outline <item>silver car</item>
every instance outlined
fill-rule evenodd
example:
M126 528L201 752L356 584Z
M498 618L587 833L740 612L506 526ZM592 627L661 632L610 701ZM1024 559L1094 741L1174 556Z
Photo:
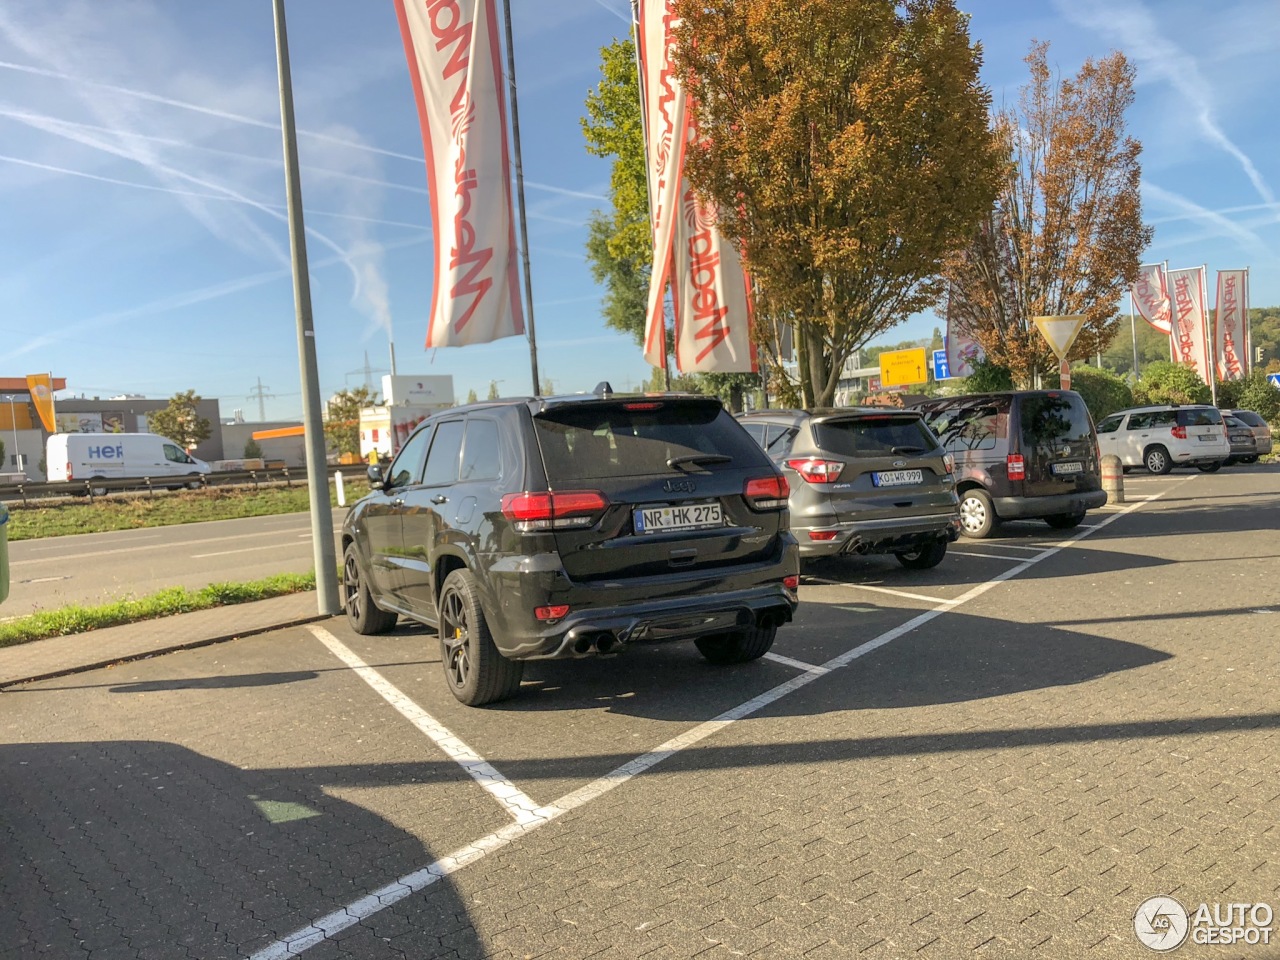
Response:
M1238 457L1233 449L1232 458L1244 463L1254 463L1259 456L1269 455L1272 451L1272 436L1270 427L1264 418L1254 411L1239 409L1223 409L1221 414L1230 416L1240 421L1248 427L1254 438L1257 449L1250 455Z
M888 408L842 408L811 411L769 410L739 416L744 427L776 463L789 481L791 528L800 545L801 559L838 555L892 553L909 569L928 569L943 561L948 544L960 534L953 456L944 451L917 411Z

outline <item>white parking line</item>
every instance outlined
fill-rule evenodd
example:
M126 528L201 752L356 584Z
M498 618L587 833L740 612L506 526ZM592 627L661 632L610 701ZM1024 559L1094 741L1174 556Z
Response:
M1045 544L1041 544L1037 546L1025 546L1007 542L999 541L991 545L1003 549L1015 549L1037 553L1045 549Z
M808 576L806 579L829 585L841 586L856 589L887 594L905 598L919 600L931 603L942 603L946 602L945 598L934 597L911 592L860 584L831 580L824 578Z
M771 652L769 652L764 655L766 659L783 664L808 672L826 673L829 672L826 668L817 665L811 664Z
M331 633L321 626L309 625L308 630L399 712L431 739L445 753L456 762L502 805L519 825L542 823L549 815L459 738L363 661Z
M222 556L267 550L277 550L282 548L293 549L298 545L286 542L261 546L214 552L190 555L192 559L197 559Z
M988 559L1012 561L1021 563L1030 560L1035 560L1039 557L1031 557L1011 556L999 554L954 550L948 550L949 555L972 557ZM1042 551L1047 548L1041 548Z
M952 600L947 601L874 638L835 657L816 669L803 673L666 742L541 809L545 817L537 821L509 825L320 918L256 952L250 960L283 960L295 956L482 858L548 822L607 793L668 758L815 681L827 672L834 671L951 611L1093 533L1087 529L1036 556L1027 559ZM1107 517L1097 526L1102 527L1150 501L1136 502Z

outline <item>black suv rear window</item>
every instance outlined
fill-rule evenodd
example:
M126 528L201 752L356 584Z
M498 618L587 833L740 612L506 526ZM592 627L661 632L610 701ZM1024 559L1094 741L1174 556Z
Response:
M1057 441L1085 441L1091 439L1092 429L1088 411L1082 399L1076 394L1025 395L1021 400L1020 416L1023 447L1032 447Z
M727 456L731 461L706 464L698 468L714 471L768 463L761 449L738 423L716 402L656 400L637 400L604 404L588 402L554 407L533 417L549 480L553 483L603 478L670 473L668 459L704 454Z
M923 453L938 448L937 440L917 417L887 417L879 417L825 421L813 424L814 439L822 451L845 457L874 457Z
M1216 409L1206 407L1202 408L1179 408L1176 412L1176 421L1179 426L1195 426L1218 425L1222 423L1221 413Z

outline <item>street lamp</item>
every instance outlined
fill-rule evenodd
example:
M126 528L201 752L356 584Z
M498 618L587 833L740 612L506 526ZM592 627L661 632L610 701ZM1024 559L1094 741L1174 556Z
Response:
M11 394L4 397L9 403L11 412L11 426L13 431L14 445L13 455L19 472L22 472L22 457L18 447L18 433L16 423L16 409L15 404L17 397Z

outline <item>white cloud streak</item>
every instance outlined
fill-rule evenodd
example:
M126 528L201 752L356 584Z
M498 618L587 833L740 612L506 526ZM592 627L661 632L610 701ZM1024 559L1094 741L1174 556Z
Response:
M1213 107L1213 90L1201 72L1194 56L1165 35L1158 20L1142 3L1134 0L1055 0L1055 6L1067 20L1115 39L1129 57L1142 64L1145 73L1163 79L1180 95L1203 138L1235 159L1264 201L1274 203L1275 195L1247 154L1228 137L1215 118Z

